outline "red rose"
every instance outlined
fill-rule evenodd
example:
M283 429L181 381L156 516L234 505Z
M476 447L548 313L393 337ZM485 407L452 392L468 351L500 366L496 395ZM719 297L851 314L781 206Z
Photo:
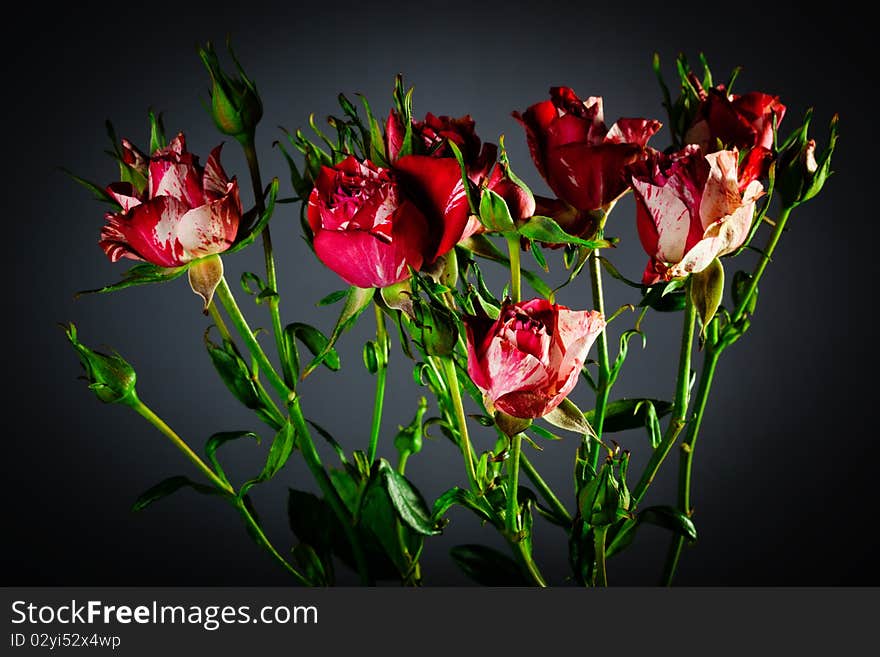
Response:
M685 136L685 143L699 145L706 154L716 150L719 141L725 148L750 149L758 147L770 150L773 146L773 120L775 115L777 124L781 123L786 109L777 96L756 92L739 95L728 95L722 85L705 91L698 87L702 100L695 117Z
M404 197L393 172L376 166L369 161L361 162L350 156L333 167L323 166L310 196L308 206L308 221L314 235L313 246L320 260L348 283L360 287L386 287L409 277L408 267L420 268L430 242L427 218L412 201Z
M751 165L738 172L737 165L738 155L736 151L721 151L704 156L698 146L692 145L670 156L655 151L647 160L631 168L632 184L636 200L638 233L643 246L651 259L644 273L643 282L649 284L702 271L717 257L732 252L742 245L749 233L757 199L764 193L761 183L754 179Z
M505 304L497 320L486 317L465 317L468 352L468 371L473 381L494 404L496 408L511 416L522 418L542 417L558 406L575 386L590 347L605 325L603 316L595 311L573 311L564 306L552 304L542 298L515 304Z
M524 126L532 158L537 168L555 194L566 203L583 212L593 211L606 206L620 196L628 187L624 168L644 156L646 143L662 127L658 121L643 119L621 119L609 129L604 123L602 99L595 96L582 101L571 88L555 87L550 90L551 100L534 104L522 114L514 111L513 116Z
M199 165L198 158L186 151L184 135L180 133L166 148L158 150L148 159L128 142L123 140L123 161L146 180L145 189L139 190L130 182L116 182L107 187L107 192L121 205L121 211L107 214L99 244L113 263L123 257L146 261L161 267L177 267L204 256L220 253L228 249L235 239L241 218L242 209L236 180L228 178L220 163L221 146L216 147L211 153L204 168Z

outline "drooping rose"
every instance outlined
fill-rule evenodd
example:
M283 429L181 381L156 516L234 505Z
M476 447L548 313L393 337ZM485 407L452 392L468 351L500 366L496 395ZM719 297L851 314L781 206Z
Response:
M514 112L513 116L524 126L532 158L538 170L555 194L564 202L583 212L593 211L606 206L628 189L625 168L644 156L646 143L661 127L661 123L653 120L628 118L619 119L609 130L604 123L602 97L591 97L582 101L571 88L555 87L550 90L551 99L533 105L523 113Z
M655 152L645 161L631 168L631 183L635 193L637 212L637 227L643 247L651 258L643 276L643 283L650 284L702 271L717 257L732 252L741 246L748 235L754 215L756 201L763 193L763 186L754 177L754 166L738 171L738 151L721 151L704 156L699 147L692 145L672 155Z
M752 92L741 95L728 94L723 85L704 91L697 80L693 80L702 99L692 123L685 135L685 144L698 144L705 154L717 150L719 141L724 148L735 148L741 150L756 148L773 149L773 127L774 115L778 126L783 119L786 108L780 101L778 97L758 92Z
M99 245L114 263L124 257L148 262L161 267L181 266L197 258L226 251L236 238L242 213L237 181L228 178L220 163L221 145L212 151L204 167L200 166L198 158L186 150L185 139L181 132L166 148L158 150L148 159L128 142L123 140L122 158L136 174L145 177L146 184L142 190L130 182L116 182L107 187L107 192L122 206L119 212L107 214Z
M468 371L473 381L493 403L497 409L513 417L526 418L542 417L558 406L575 386L590 347L606 324L602 315L595 311L574 311L543 299L504 305L497 321L486 317L465 317L468 353Z
M386 287L409 277L408 266L420 268L431 241L427 219L420 209L403 194L392 170L377 167L370 161L360 162L350 156L333 167L323 166L310 196L307 210L309 224L314 235L313 246L320 260L348 283L360 287Z

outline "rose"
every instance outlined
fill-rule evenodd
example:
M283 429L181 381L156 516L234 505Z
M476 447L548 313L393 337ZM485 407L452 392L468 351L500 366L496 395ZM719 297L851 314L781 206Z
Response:
M643 283L650 284L702 271L717 257L732 252L741 246L748 235L754 214L755 202L763 193L763 186L754 178L754 166L747 166L741 171L737 170L738 151L721 151L704 156L698 146L690 145L682 151L668 155L654 151L648 159L631 168L631 182L636 198L638 233L643 246L651 259L644 273Z
M228 178L220 163L220 145L211 152L204 168L199 165L198 158L186 150L185 139L181 132L166 148L158 149L148 159L127 141L123 140L122 159L128 169L130 181L113 183L107 187L107 192L120 206L120 211L108 213L99 244L112 262L124 257L148 262L161 267L178 267L198 258L226 251L235 240L242 214L237 181Z
M758 92L752 92L741 95L727 94L723 85L704 91L696 80L693 81L702 100L684 139L686 144L697 144L707 153L717 150L719 141L724 148L750 149L758 147L769 150L773 148L773 133L774 115L777 125L782 122L786 108L780 101L778 97Z
M621 118L609 130L604 123L602 98L592 97L582 101L571 88L555 87L550 90L551 100L532 105L522 114L514 111L513 116L525 127L529 148L535 165L555 194L565 203L584 213L606 207L628 189L624 168L643 157L648 139L662 127L659 121Z
M502 308L498 319L494 321L487 317L465 316L468 354L468 371L473 381L498 410L514 417L525 418L542 417L558 406L575 386L590 347L605 325L603 315L595 311L573 311L564 306L552 304L542 298L516 304L506 303Z
M319 259L348 283L360 287L386 287L409 277L408 267L421 268L429 236L426 217L413 202L404 197L393 172L376 166L368 160L362 163L350 156L333 167L323 166L309 198L307 214L310 227L313 232L313 246Z

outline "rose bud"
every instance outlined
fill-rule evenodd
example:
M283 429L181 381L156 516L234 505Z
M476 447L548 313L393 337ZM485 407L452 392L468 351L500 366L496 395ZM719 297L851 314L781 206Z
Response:
M105 403L120 403L131 405L137 402L137 397L135 392L136 374L132 366L128 363L118 354L109 355L94 351L79 342L75 325L71 324L64 327L67 338L77 353L85 372L85 377L89 384L89 388L95 393L99 400Z
M498 410L516 418L535 418L544 416L558 406L575 386L590 347L605 325L603 315L595 311L573 311L564 306L552 304L542 298L516 304L504 303L497 321L485 316L465 316L468 353L468 371L473 381Z
M411 129L413 142L412 154L429 156L439 158L456 158L449 144L454 143L461 153L469 177L476 185L486 176L494 163L497 155L497 146L489 143L483 144L480 138L475 131L475 121L468 115L458 118L428 113L423 121L413 120ZM385 138L388 160L393 163L398 160L405 136L405 127L403 119L397 111L391 110L387 121Z
M834 116L831 123L829 142L817 159L816 142L808 136L812 115L811 110L797 134L780 155L776 178L776 188L785 207L794 207L814 197L820 192L831 173L831 157L836 146L838 129L838 115Z
M230 46L229 51L239 73L239 77L230 77L223 70L213 46L209 41L204 48L199 48L199 54L211 77L213 85L210 92L211 102L211 115L218 129L222 133L241 140L253 137L257 125L262 117L263 111L262 102L254 84L244 72Z
M430 239L426 217L416 205L402 194L395 175L391 170L377 167L370 161L360 162L350 156L333 167L322 166L309 199L307 215L310 227L314 234L313 246L319 259L348 283L362 288L377 287L382 288L399 282L409 277L409 267L420 268Z
M772 149L774 117L777 125L781 123L786 109L777 96L756 92L752 92L741 95L728 94L723 84L705 91L695 77L691 81L694 85L701 100L693 120L683 139L686 144L698 144L706 154L719 149L718 142L725 148L749 149L757 147Z
M524 126L532 158L539 172L559 198L579 211L587 212L606 207L627 190L625 167L644 157L646 142L661 128L661 123L653 120L621 118L609 130L604 123L602 98L595 96L582 101L571 88L555 87L550 90L551 100L535 104L523 113L514 112L513 116Z
M716 258L738 249L748 236L754 214L756 200L763 194L763 186L757 180L740 177L737 167L737 151L722 151L704 156L698 146L691 145L672 155L655 152L646 160L631 168L632 186L635 193L637 212L637 227L642 244L651 259L644 273L643 283L650 284L702 271Z
M113 263L124 257L148 262L160 267L178 267L198 258L223 252L229 248L235 239L241 219L242 209L236 180L228 178L220 163L220 145L212 151L204 167L199 165L198 158L186 150L184 135L180 133L168 146L153 153L147 165L147 186L139 191L131 182L116 182L107 187L107 192L120 206L120 212L107 213L99 244ZM132 166L139 166L136 152L124 143L124 148L132 153Z

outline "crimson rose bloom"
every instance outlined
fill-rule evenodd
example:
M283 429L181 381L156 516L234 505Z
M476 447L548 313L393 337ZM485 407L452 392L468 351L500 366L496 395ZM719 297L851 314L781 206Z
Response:
M314 235L314 249L320 260L348 283L360 287L386 287L409 277L408 266L420 269L429 240L428 222L425 216L413 202L404 197L392 171L377 167L371 161L360 162L351 155L334 167L323 166L310 196L307 211L309 224Z
M638 233L643 246L651 259L644 273L643 283L650 284L702 271L717 257L732 252L742 245L749 233L757 199L763 194L763 186L755 179L756 171L747 158L741 171L737 169L738 155L736 151L721 151L704 156L698 146L690 145L680 152L668 155L654 151L647 160L631 168L632 184L636 200Z
M107 187L107 192L122 206L119 212L107 214L99 244L112 262L124 257L148 262L161 267L178 267L200 257L225 252L235 240L242 214L237 181L228 178L220 163L221 145L212 150L204 168L199 165L198 158L186 150L184 134L180 133L166 148L157 150L149 159L124 139L122 158L146 184L142 191L129 182L116 182Z
M582 101L571 88L555 87L550 90L551 100L534 104L522 114L514 111L513 116L524 126L532 158L538 170L558 198L579 211L588 212L604 207L619 197L628 188L624 168L643 157L648 140L660 129L661 123L653 120L626 118L619 119L609 130L604 123L602 98L595 96Z
M603 315L595 311L573 311L564 306L553 304L543 299L535 299L530 301L504 305L497 321L486 317L465 317L468 353L468 371L473 381L494 404L497 409L511 416L522 418L542 417L558 406L575 386L590 347L605 325Z
M773 146L773 117L776 116L777 125L781 123L786 109L777 96L756 92L752 92L741 95L728 95L723 85L704 91L698 81L694 80L702 100L693 122L685 135L685 143L698 145L707 153L717 150L719 141L727 148L745 149L760 148L770 150Z

